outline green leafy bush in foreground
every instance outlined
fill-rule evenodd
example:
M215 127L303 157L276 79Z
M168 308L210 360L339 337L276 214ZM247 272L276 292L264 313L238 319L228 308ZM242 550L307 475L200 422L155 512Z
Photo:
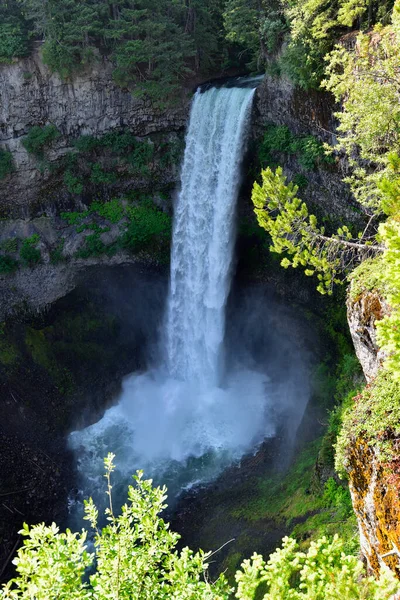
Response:
M26 538L14 561L18 575L0 590L0 599L71 600L110 600L161 600L165 599L188 600L228 600L234 594L240 600L286 600L290 599L335 600L339 597L343 600L388 600L399 588L399 583L388 570L383 570L379 581L363 576L363 565L353 556L346 556L343 551L343 542L336 536L331 540L324 538L312 543L307 553L300 552L296 541L285 537L282 548L273 553L267 564L258 554L244 561L241 570L236 573L237 589L233 591L222 574L214 583L207 577L207 561L212 553L193 553L188 547L179 552L175 548L180 535L169 530L169 526L159 515L165 507L166 488L152 488L152 480L144 480L141 471L135 476L136 486L129 486L127 503L122 507L120 516L116 516L113 510L111 476L114 456L110 453L105 461L109 506L106 510L107 525L100 531L98 523L98 511L91 499L85 505L85 516L94 530L93 552L88 550L88 532L73 533L68 530L62 534L54 523L49 528L42 524L30 528L25 524L21 534Z

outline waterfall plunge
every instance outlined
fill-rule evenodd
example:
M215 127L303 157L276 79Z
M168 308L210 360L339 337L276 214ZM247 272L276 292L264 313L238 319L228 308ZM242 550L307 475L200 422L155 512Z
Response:
M172 376L193 382L200 386L215 386L219 384L223 346L225 315L225 307L230 286L230 276L234 239L235 207L241 162L254 90L242 88L211 89L203 94L197 92L193 104L182 172L182 189L176 206L171 269L171 286L168 306L166 329L168 370Z
M158 367L143 374L130 376L124 382L122 395L117 406L108 410L99 422L70 436L72 448L81 448L80 472L92 482L101 477L103 457L110 451L116 453L119 472L128 475L140 467L149 475L165 481L177 492L184 486L213 478L226 466L253 448L274 431L268 417L267 377L258 372L241 369L224 373L225 308L230 287L234 234L235 207L240 177L240 166L246 139L254 90L244 87L233 87L197 92L193 100L181 178L181 189L175 210L170 291L161 342L163 361Z

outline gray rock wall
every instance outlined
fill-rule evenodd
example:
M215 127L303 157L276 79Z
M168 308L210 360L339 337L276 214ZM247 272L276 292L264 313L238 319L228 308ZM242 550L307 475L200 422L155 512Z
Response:
M73 82L62 82L57 74L52 74L42 62L39 49L30 57L10 65L0 65L0 148L12 151L16 171L0 182L0 216L23 218L54 213L54 205L67 203L58 181L54 182L49 169L41 170L36 159L28 154L21 142L32 126L54 124L62 134L46 157L52 165L64 154L71 149L71 141L81 135L100 135L122 127L128 128L135 136L145 136L156 133L183 132L187 121L190 101L187 91L182 90L182 98L176 107L166 110L156 109L150 102L134 98L129 91L121 89L112 82L112 64L105 58L99 59L90 70L76 77ZM177 178L176 172L166 177L170 182ZM125 185L133 187L136 181L128 181Z
M264 81L257 91L253 119L253 138L261 138L267 125L286 125L296 135L313 135L321 141L332 146L336 144L335 128L337 124L334 116L335 106L333 97L327 93L315 91L304 91L293 86L291 82L284 78L274 78L267 75ZM322 165L311 171L304 170L294 156L283 156L280 162L283 166L285 175L291 179L298 174L302 174L308 179L308 186L301 194L305 201L319 207L324 214L339 222L356 223L360 220L360 209L353 199L347 185L342 182L348 167L344 156L337 154L334 165Z

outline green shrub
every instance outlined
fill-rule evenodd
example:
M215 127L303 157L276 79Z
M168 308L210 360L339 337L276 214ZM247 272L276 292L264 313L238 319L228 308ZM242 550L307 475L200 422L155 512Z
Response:
M122 244L124 248L134 252L147 249L156 241L165 242L170 240L172 223L170 216L155 207L151 201L134 206L128 207L127 212L130 221L128 225L127 230L122 237Z
M41 261L41 254L40 250L36 248L37 244L39 243L40 239L38 234L33 234L33 235L23 240L21 246L20 253L20 257L22 261L25 266L33 266Z
M73 226L74 225L79 225L83 219L87 217L89 215L89 211L84 211L80 212L76 211L73 211L69 212L62 212L60 216L63 220L67 221L69 225Z
M113 454L105 458L108 504L105 514L107 524L103 529L99 525L99 512L91 499L85 503L85 519L89 522L94 534L93 544L88 548L88 531L61 533L56 525L37 525L31 528L25 523L20 533L25 539L14 560L17 576L2 588L0 596L3 600L30 600L34 597L38 600L58 600L62 598L80 600L108 600L115 597L121 600L227 600L235 595L238 600L282 600L290 598L300 600L363 600L387 600L399 590L399 583L388 569L382 568L379 580L365 576L363 564L354 556L345 554L343 542L336 536L330 540L325 537L311 543L308 553L302 552L294 539L284 537L282 547L274 552L266 563L257 553L243 562L236 574L237 590L230 588L223 574L212 582L207 574L207 562L213 553L195 552L186 547L182 550L176 549L179 537L160 516L165 507L166 488L153 488L151 480L144 480L142 471L134 477L136 484L128 487L128 500L122 508L120 516L116 516L113 506L111 475L115 468Z
M45 149L51 145L60 135L60 133L54 125L48 125L43 127L39 126L33 126L25 137L22 142L23 145L29 153L34 155L37 159L43 159Z
M121 221L124 215L124 208L121 201L117 199L111 200L111 201L103 203L98 202L94 202L91 204L90 211L91 213L95 213L112 223L115 224Z
M27 36L23 29L22 22L18 18L11 16L5 18L2 14L2 8L0 5L0 63L10 63L14 58L26 56L27 52Z
M116 182L117 177L115 173L106 172L99 163L94 163L91 168L91 172L90 181L95 184L112 184Z
M274 166L274 153L284 153L296 156L300 165L306 170L311 171L315 169L318 164L327 164L333 161L332 157L326 155L323 144L318 139L313 136L298 136L292 133L287 126L281 126L269 125L266 130L258 151L258 158L261 165ZM303 185L308 183L305 178L301 182Z
M16 271L18 267L18 261L13 258L9 256L0 255L0 273L2 274L6 274L11 273Z
M68 190L71 194L75 194L79 195L83 192L84 186L81 179L73 174L71 170L68 169L64 175L64 182Z
M63 252L65 240L64 241L64 237L57 245L54 249L50 251L50 260L51 264L58 264L64 261L65 259Z
M75 147L79 152L84 153L88 153L92 152L96 149L101 145L100 139L93 136L87 135L83 135L76 139L73 143Z
M300 173L299 173L294 176L292 180L293 184L297 186L299 189L301 191L307 188L309 182L306 176Z
M336 509L338 513L339 518L346 519L350 517L353 513L353 508L349 488L340 484L332 477L330 477L324 486L323 501L327 507Z
M105 230L101 229L85 237L85 243L84 247L77 252L77 257L81 258L85 258L96 257L104 255L112 256L116 252L117 248L116 244L108 245L108 246L103 243L100 237L100 233Z
M8 238L10 239L3 240L0 244L0 249L9 254L14 254L17 252L18 248L18 238Z
M0 149L0 180L2 180L3 179L13 171L13 158L11 152Z

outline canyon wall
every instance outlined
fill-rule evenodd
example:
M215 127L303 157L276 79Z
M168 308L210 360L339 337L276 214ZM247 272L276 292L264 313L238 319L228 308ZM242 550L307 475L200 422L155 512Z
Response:
M112 80L112 64L105 58L99 59L92 67L79 75L71 82L62 81L57 74L52 74L42 62L39 49L33 55L26 59L7 65L0 65L0 148L10 151L13 155L14 171L0 182L0 213L2 217L28 218L45 214L52 215L60 208L78 204L80 198L72 198L62 187L62 181L54 169L60 159L72 149L72 141L83 135L100 136L111 131L123 128L129 130L133 135L142 137L157 134L171 135L183 132L187 121L190 103L190 94L182 88L182 97L177 105L168 109L156 108L148 101L134 98L131 93L118 87ZM32 126L53 124L61 134L46 154L46 166L38 164L38 160L24 149L22 141ZM164 169L163 183L175 183L178 175L176 168L169 172ZM123 188L141 187L142 182L136 177L124 180ZM116 185L114 192L120 191Z

